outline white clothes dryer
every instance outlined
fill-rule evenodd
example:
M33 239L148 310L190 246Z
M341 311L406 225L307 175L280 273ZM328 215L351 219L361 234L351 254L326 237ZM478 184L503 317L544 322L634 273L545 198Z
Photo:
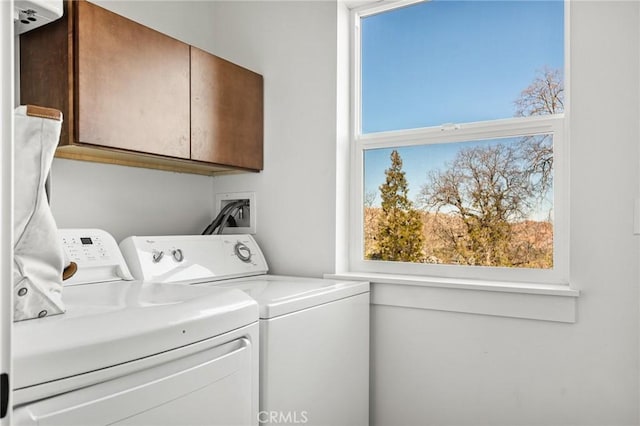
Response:
M256 425L258 416L258 307L255 301L239 290L190 286L150 285L132 279L116 243L110 235L98 230L60 230L67 255L79 265L78 272L62 290L67 310L65 314L15 323L13 334L13 369L14 373L13 422L19 425Z
M129 237L121 242L120 247L133 275L145 283L170 284L189 284L194 287L240 288L258 302L260 311L260 405L258 418L261 424L352 425L368 425L369 372L369 282L359 282L269 275L266 261L258 245L250 235L203 235L199 236L175 236ZM151 263L146 259L158 259Z

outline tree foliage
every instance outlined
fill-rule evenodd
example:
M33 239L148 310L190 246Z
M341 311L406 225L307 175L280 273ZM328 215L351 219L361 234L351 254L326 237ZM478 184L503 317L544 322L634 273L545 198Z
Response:
M561 71L556 69L545 68L539 71L531 84L521 92L520 96L515 102L516 110L515 115L519 117L556 114L564 112L564 84ZM540 177L537 190L542 194L552 187L553 151L552 142L549 137L540 137L530 136L522 138L521 149L530 167L529 169L532 175L536 175Z
M521 92L520 96L515 102L516 110L514 115L521 117L556 114L564 111L564 86L561 71L557 69L552 69L545 67L543 70L539 71L531 84Z
M402 166L402 159L397 151L393 150L390 156L391 166L385 171L386 181L379 187L381 198L381 214L378 220L375 238L375 249L369 258L378 260L395 261L418 262L423 259L423 226L419 211L416 210L408 196L408 184Z
M431 211L443 211L459 218L463 226L457 229L449 227L444 228L441 235L447 242L451 253L446 257L453 257L457 263L476 265L499 266L510 266L515 262L511 255L511 223L525 218L529 212L536 194L534 185L530 183L527 164L516 144L497 144L486 146L480 146L461 149L453 161L446 169L432 171L428 176L428 181L421 189L419 200L425 209Z
M551 220L539 222L528 219L531 213L548 194L553 185L553 143L551 135L527 135L517 140L471 146L460 150L451 163L439 170L432 170L427 176L427 181L421 188L417 201L423 211L417 211L408 196L408 185L402 166L402 159L395 149L391 154L391 166L385 171L386 181L379 187L381 206L375 208L376 193L365 194L365 257L372 259L413 262L450 263L473 265L548 268L553 265L553 225ZM564 88L561 71L545 68L538 73L530 85L522 91L515 103L515 116L521 117L562 113L564 108Z
M539 200L547 194L553 183L553 144L549 135L535 135L521 138L517 143L485 145L461 149L453 161L445 169L431 171L419 195L420 205L428 211L443 212L458 219L457 226L452 226L450 221L438 228L441 239L447 243L443 252L426 254L450 259L455 263L492 266L517 266L530 261L523 253L523 245L514 241L514 227L517 222L523 222ZM560 72L556 70L544 69L522 93L516 103L516 116L546 115L562 112L564 103L564 90Z

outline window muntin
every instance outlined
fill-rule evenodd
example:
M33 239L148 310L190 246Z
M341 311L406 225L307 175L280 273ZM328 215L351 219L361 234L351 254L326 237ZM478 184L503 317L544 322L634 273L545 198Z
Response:
M490 111L492 115L448 115L419 123L409 120L391 125L375 119L366 108L367 91L372 87L359 71L366 69L367 46L360 30L367 31L366 26L382 15L443 2L435 0L430 3L407 7L387 12L389 5L381 5L354 13L355 22L353 68L353 142L352 173L355 192L351 209L352 213L350 263L352 271L392 273L438 276L443 277L535 282L568 283L568 230L567 169L564 151L564 61L564 3L551 1L556 16L542 25L549 26L552 21L555 28L554 59L531 71L534 80L544 84L548 75L561 82L555 89L553 107L533 112L525 110L513 99L501 109ZM380 166L373 173L372 160L381 152L388 154L393 150L410 152L417 146L433 145L432 149L449 144L463 146L472 146L480 141L520 140L535 135L540 135L552 142L551 156L552 164L549 190L539 194L542 205L532 209L521 220L547 221L548 237L552 239L551 258L545 266L521 265L479 266L478 262L438 263L434 256L420 262L384 261L366 256L368 234L363 230L368 219L366 209L376 203L370 191L381 183ZM401 116L406 111L412 112L417 106L381 102L388 112ZM416 197L425 178L409 184L411 200L418 207L419 201ZM397 93L398 81L407 80L405 76L385 82L387 95ZM450 85L445 92L459 102L464 91ZM491 2L467 2L443 1L450 4L480 6L487 3L492 7L500 6ZM491 109L493 97L484 96L485 105L474 109L486 113ZM419 162L424 160L412 152L403 161ZM508 3L510 7L537 2L494 2ZM493 67L502 66L503 60L493 58ZM524 97L526 85L515 94ZM490 93L487 84L475 82ZM446 63L447 56L440 56L439 63ZM487 59L478 53L475 58ZM395 101L405 96L401 92ZM434 98L422 96L429 102ZM388 63L395 62L387 55ZM483 95L472 102L483 100ZM507 99L501 93L497 98ZM378 183L373 183L375 175Z

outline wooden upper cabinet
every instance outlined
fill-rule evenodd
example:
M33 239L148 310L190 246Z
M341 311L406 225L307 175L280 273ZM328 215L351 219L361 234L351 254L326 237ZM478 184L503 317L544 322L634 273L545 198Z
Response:
M77 114L77 142L183 158L190 158L189 66L189 45L181 42L87 2L76 2L77 10L76 18Z
M263 170L263 77L258 74L191 46L191 158L200 161L229 165L254 170Z
M59 109L65 115L58 154L67 155L89 145L186 159L190 159L189 45L181 42L86 1L66 2L63 18L21 36L21 104L29 103Z
M22 104L32 104L62 110L64 117L61 138L56 156L67 158L204 174L215 174L239 169L257 171L263 169L263 84L261 76L86 1L66 1L62 19L20 35L20 100Z

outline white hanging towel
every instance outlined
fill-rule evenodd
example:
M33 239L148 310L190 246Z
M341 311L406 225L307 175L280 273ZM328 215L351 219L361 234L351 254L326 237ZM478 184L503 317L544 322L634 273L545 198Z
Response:
M56 225L45 195L45 182L49 173L61 131L62 113L54 109L30 106L19 106L14 113L15 132L14 165L14 269L13 277L14 293L14 321L18 321L64 313L65 309L62 299L62 275L64 263L64 256Z

